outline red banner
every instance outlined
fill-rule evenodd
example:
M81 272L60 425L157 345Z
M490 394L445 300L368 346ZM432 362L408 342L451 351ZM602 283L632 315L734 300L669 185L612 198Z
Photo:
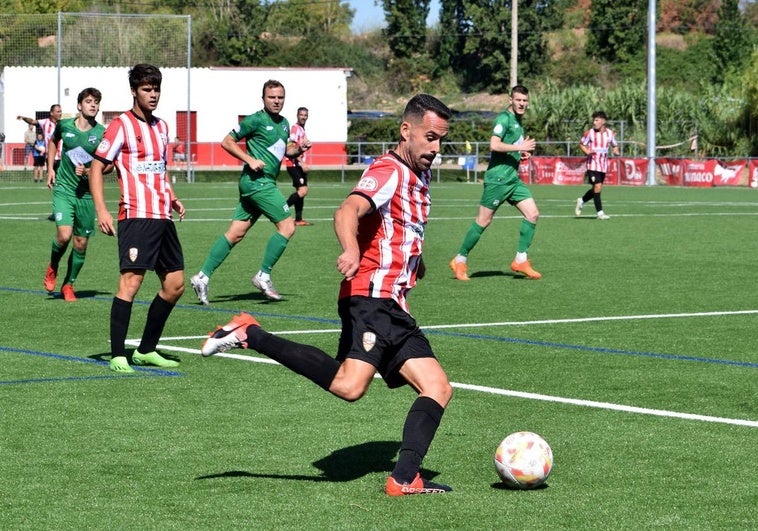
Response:
M630 159L625 158L620 160L622 170L620 174L619 184L635 186L641 186L645 184L648 170L648 159Z
M586 168L584 158L576 157L535 157L532 159L533 177L533 183L538 184L579 185L583 183Z
M681 186L682 182L681 159L667 158L656 158L655 162L666 184L671 185Z
M748 185L752 188L758 188L758 160L754 159L750 159L749 164L749 170Z
M717 159L714 173L713 186L739 186L741 182L743 173L747 165L747 160L719 161Z
M681 163L682 171L682 183L684 186L701 187L712 187L713 183L716 161L712 159L698 161L687 159L682 159Z

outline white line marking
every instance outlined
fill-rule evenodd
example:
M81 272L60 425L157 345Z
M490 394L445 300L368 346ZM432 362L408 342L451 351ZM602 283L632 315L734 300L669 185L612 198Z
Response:
M758 421L718 417L696 414L646 408L603 402L554 396L461 383L450 382L454 388L503 396L551 402L631 413L716 423L758 428ZM277 362L268 358L238 354L220 353L212 357L222 357L250 362L279 365ZM200 354L199 350L160 344L158 346L161 350ZM138 345L139 341L129 339L126 344ZM377 373L374 378L381 378Z

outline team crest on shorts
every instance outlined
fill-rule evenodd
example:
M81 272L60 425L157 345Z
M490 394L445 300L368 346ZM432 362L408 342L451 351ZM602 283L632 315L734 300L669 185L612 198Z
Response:
M138 249L136 248L130 248L128 253L130 261L133 262L137 259L138 255Z
M364 332L362 339L362 345L365 351L369 351L375 346L376 342L376 335L372 332Z

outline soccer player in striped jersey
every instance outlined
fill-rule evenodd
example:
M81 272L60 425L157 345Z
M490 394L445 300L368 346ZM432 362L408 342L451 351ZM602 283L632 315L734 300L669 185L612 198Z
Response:
M52 137L58 122L62 116L62 109L58 103L51 105L49 112L49 117L37 120L29 117L17 116L17 119L21 120L30 125L34 125L40 129L43 135L46 148L48 153L54 150L48 149L48 145ZM54 151L55 155L51 158L53 171L57 171L60 162L61 146L59 141ZM48 217L48 220L55 221L55 214L51 213Z
M420 467L440 423L444 411L452 396L452 388L427 339L408 310L406 295L424 273L422 246L430 208L431 165L449 128L450 111L439 99L420 93L409 101L403 114L397 147L374 161L364 172L359 182L334 214L334 228L342 251L335 262L343 278L337 300L342 327L336 360L318 348L275 336L263 330L253 316L243 312L211 334L201 348L202 355L207 356L232 348L246 347L266 355L345 401L353 402L363 397L378 371L390 389L408 385L418 393L405 419L398 460L384 488L389 496L450 492L450 487L421 478Z
M581 139L579 147L586 156L586 177L592 187L582 197L577 199L575 213L577 217L581 216L582 209L585 203L592 199L597 213L597 220L607 220L611 217L604 213L601 197L602 186L609 166L608 157L610 151L615 155L619 156L619 148L613 131L606 126L607 117L604 111L597 111L592 114L593 122L593 128L586 131Z
M309 226L313 224L303 219L303 215L304 199L308 192L308 166L306 158L307 152L297 157L285 157L284 161L286 169L292 180L292 184L295 190L287 200L287 204L295 209L295 226ZM297 122L290 127L290 142L294 143L299 145L302 140L306 138L305 125L309 116L309 110L305 107L300 107L297 111Z
M175 196L166 169L169 135L167 123L153 114L160 99L162 76L158 67L140 63L129 70L129 81L133 98L133 109L120 115L109 124L95 153L90 172L90 184L100 231L111 236L116 234L112 216L107 209L104 197L103 171L111 162L115 166L121 191L118 216L118 243L120 274L118 289L112 303L110 316L111 370L123 373L135 371L128 362L125 344L134 299L143 282L146 270L154 270L161 282L161 288L150 305L140 344L131 356L134 365L153 365L165 368L178 367L178 361L165 358L155 351L167 319L184 291L184 265L182 249L172 217L172 209L183 219L185 212L184 206Z
M61 289L62 297L69 302L76 302L73 286L84 263L88 242L94 231L95 218L94 207L89 187L88 175L92 159L92 155L99 144L105 130L104 126L96 121L102 95L98 89L90 87L81 91L77 98L78 117L59 120L49 141L47 186L53 191L53 209L56 225L56 235L52 242L50 260L44 280L44 286L48 292L54 291L59 264L73 237L73 248L68 260L68 267ZM57 149L59 145L63 148L59 169L54 169L52 161L58 156Z

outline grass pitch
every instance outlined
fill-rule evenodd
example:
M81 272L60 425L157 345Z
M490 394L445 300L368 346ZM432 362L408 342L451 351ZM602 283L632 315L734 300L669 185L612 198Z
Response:
M201 337L242 309L255 314L267 329L335 351L339 326L336 310L338 248L330 216L351 186L322 180L315 173L304 213L315 225L299 229L272 276L285 301L268 304L250 284L273 226L261 221L211 279L209 308L198 305L190 286L168 322L160 349L182 361L179 370L140 370L131 377L108 372L108 319L117 278L116 239L95 235L76 286L79 302L69 303L41 288L55 226L45 219L50 209L50 192L30 184L1 184L0 225L2 232L0 376L1 527L8 529L497 529L750 529L758 522L758 469L754 463L758 432L758 357L755 346L758 195L750 189L605 188L602 196L610 221L595 221L591 204L579 220L573 216L574 203L585 187L531 187L542 214L529 257L544 279L530 282L509 272L518 236L519 216L514 208L504 206L469 257L470 283L455 282L447 266L476 212L481 185L447 182L433 185L433 207L425 244L426 274L408 300L457 390L423 466L425 475L454 487L451 494L388 499L381 490L397 453L403 420L415 395L408 388L390 391L378 379L362 400L348 405L251 351L232 351L228 357L200 358ZM199 269L212 242L227 228L236 197L236 183L177 184L189 214L178 226L185 253L187 278ZM546 489L514 491L501 488L491 460L496 446L508 433L521 430L536 431L552 445L556 462ZM137 340L158 281L149 275L135 304L129 338ZM114 210L118 193L114 184L107 191Z

